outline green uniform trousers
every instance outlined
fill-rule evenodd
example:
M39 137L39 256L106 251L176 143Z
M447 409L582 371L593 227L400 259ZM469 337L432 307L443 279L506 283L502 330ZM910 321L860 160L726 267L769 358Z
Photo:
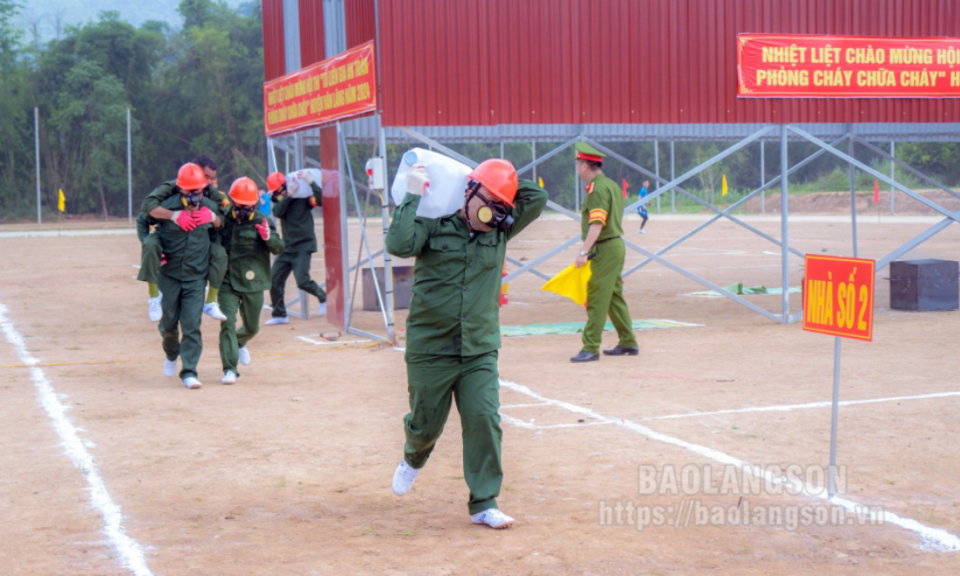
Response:
M157 283L158 274L161 266L162 246L158 233L149 233L142 245L141 252L141 267L137 279L144 282ZM210 259L208 277L210 287L214 289L220 288L228 267L228 258L225 250L220 244L210 243Z
M587 300L586 304L588 318L582 336L583 350L590 353L599 353L602 334L608 315L619 336L619 345L629 347L637 347L637 342L632 326L632 320L623 293L622 271L625 259L625 248L622 239L618 237L595 245L593 250L597 255L590 261L592 274L587 286Z
M207 280L202 279L182 282L160 272L158 276L158 285L162 295L162 316L159 327L162 337L162 346L168 360L174 360L179 356L181 360L180 379L197 375L196 368L202 353L203 344L200 329L205 296L204 289ZM181 326L183 334L181 342L180 333Z
M463 448L463 467L465 480L470 490L468 506L471 515L497 506L496 500L502 484L501 446L502 434L499 411L498 351L493 352L471 357L406 354L410 411L404 418L406 441L404 449L406 462L415 469L423 468L443 430L451 407L451 398L455 399L461 420Z
M219 338L219 349L224 373L229 370L238 375L238 362L239 348L245 346L259 331L259 321L264 302L264 295L262 291L248 292L236 292L230 283L226 282L222 286L218 294L218 303L227 320L221 323ZM238 311L242 324L241 329L236 328Z
M312 253L308 252L285 252L275 258L271 271L272 280L270 289L272 312L273 317L287 317L284 300L285 285L291 272L293 272L298 288L318 298L320 302L326 302L326 292L309 276Z

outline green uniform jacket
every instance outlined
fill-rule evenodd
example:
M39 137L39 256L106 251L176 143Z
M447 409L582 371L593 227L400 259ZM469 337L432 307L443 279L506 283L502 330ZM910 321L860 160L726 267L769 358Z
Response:
M142 212L147 213L160 206L169 198L180 193L175 180L171 180L164 183L155 189L142 201L141 208ZM204 190L204 195L217 205L215 213L223 219L226 214L230 211L230 202L228 196L220 191L214 186L210 186Z
M436 219L415 216L422 197L408 193L395 212L386 237L386 251L400 258L416 257L415 274L407 325L406 347L409 353L450 356L474 356L500 349L501 343L499 324L499 294L507 241L514 237L538 217L547 203L547 193L531 181L521 180L513 211L514 222L509 231L494 230L486 233L472 234L460 213Z
M314 227L313 206L322 206L322 190L316 183L310 183L314 194L309 198L293 198L286 196L274 204L272 210L274 216L282 220L281 226L286 252L307 252L312 253L317 251L317 241Z
M601 241L623 236L622 222L624 207L624 200L622 190L614 181L604 175L599 175L587 185L588 192L581 211L582 233L582 239L586 239L591 223L601 223L603 227L597 241Z
M220 237L228 255L229 263L226 278L234 291L243 293L260 292L271 289L270 254L280 254L284 249L284 242L276 231L275 226L260 213L256 211L252 220L238 222L232 214L227 215L220 231ZM268 241L264 241L255 227L265 221L269 224L270 234Z
M220 233L210 224L199 226L190 232L185 232L173 220L155 220L167 264L161 265L160 272L181 282L206 279L208 275L211 243L220 244ZM175 211L183 208L179 194L161 203L162 207ZM210 199L203 197L200 206L208 208L216 214L216 207Z
M141 244L145 241L150 233L150 227L155 225L160 221L151 217L145 211L138 214L136 222L136 231Z

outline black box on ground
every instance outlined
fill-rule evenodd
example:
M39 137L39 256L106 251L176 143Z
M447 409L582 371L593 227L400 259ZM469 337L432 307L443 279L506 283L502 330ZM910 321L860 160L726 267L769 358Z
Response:
M960 262L934 259L922 259L924 260L895 261L890 263L890 309L918 311L933 311L956 310L960 305Z
M408 309L412 295L414 266L393 266L394 292L394 310ZM363 311L380 311L381 309L377 295L376 287L373 281L373 274L370 268L363 268L362 272L363 280ZM377 280L382 289L384 285L385 277L383 267L376 267Z

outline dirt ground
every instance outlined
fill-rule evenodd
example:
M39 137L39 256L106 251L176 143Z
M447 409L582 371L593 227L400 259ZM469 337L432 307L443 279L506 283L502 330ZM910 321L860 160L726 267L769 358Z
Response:
M705 288L655 263L626 278L626 296L634 318L667 319L700 325L639 332L641 355L576 366L567 361L581 347L578 334L504 339L500 360L505 479L499 505L518 522L505 532L471 525L467 515L459 421L454 412L433 456L408 495L398 499L390 490L391 475L401 457L407 399L403 353L390 347L313 344L320 332L334 329L321 317L263 329L250 346L254 358L235 386L221 386L216 322L205 317L199 391L162 376L160 338L147 318L145 285L134 281L140 248L133 233L20 237L1 226L0 301L93 456L107 490L122 512L124 532L142 546L150 570L156 575L401 574L853 574L956 574L960 569L960 551L945 551L913 531L889 522L879 525L820 522L795 527L735 525L732 521L634 526L604 520L604 508L620 501L669 511L695 505L742 511L745 505L797 509L830 505L803 495L639 494L639 467L713 466L714 484L720 484L724 456L758 465L824 466L829 458L833 339L774 323L729 300L688 296ZM844 341L840 400L878 400L840 408L838 461L846 470L846 498L960 536L960 468L956 438L960 430L956 346L960 333L960 312L914 313L891 311L886 270L878 272L874 342ZM104 531L82 471L72 465L38 399L35 376L7 342L0 340L0 499L0 562L6 575L128 575ZM667 258L718 284L779 285L780 248L733 224L719 222L667 254ZM502 325L584 320L581 308L539 288L543 280L528 274L510 283L510 304L501 311ZM878 259L939 219L861 215L860 256ZM803 252L850 255L850 225L840 217L808 216L791 221L790 243ZM511 257L529 260L579 231L578 224L554 216L537 221L510 246ZM646 236L637 235L638 219L625 224L628 238L650 249L661 248L705 218L651 214ZM949 227L908 256L960 260L960 227ZM379 313L356 311L356 325L383 334ZM539 267L552 275L573 260L574 248ZM748 216L749 223L778 237L779 219ZM750 301L779 314L780 296L748 296ZM799 285L803 262L790 258L791 285ZM322 277L322 254L315 255L314 272ZM642 259L628 250L627 268ZM791 311L799 311L799 294L790 298ZM742 409L781 406L780 411Z

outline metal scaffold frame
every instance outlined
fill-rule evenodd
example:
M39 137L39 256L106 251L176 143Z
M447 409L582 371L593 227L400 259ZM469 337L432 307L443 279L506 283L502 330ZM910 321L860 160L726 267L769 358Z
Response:
M344 276L343 282L345 294L345 332L371 339L394 343L396 339L394 316L393 283L393 272L392 259L383 247L373 252L366 230L367 220L367 209L362 209L357 187L366 192L368 206L370 194L377 192L381 202L381 214L384 243L389 224L389 201L384 195L386 191L371 188L354 177L349 148L340 122L336 125L339 150L339 168L342 241L342 252ZM356 298L355 291L363 265L369 266L384 324L386 335L375 334L352 326L352 313ZM304 153L303 134L292 134L292 146L282 144L275 138L268 138L268 162L271 166L271 171L277 170L276 149L294 157L294 170L302 169L305 164L321 169L320 161L309 157ZM346 208L349 197L353 198L359 220L361 240L361 247L356 263L350 265L349 242L349 221ZM378 127L379 137L374 140L374 156L386 158L386 139L384 130ZM287 305L301 304L301 319L309 318L309 296L300 290L298 296ZM384 261L384 281L382 287L375 270L375 264L381 256ZM355 288L351 290L351 273L355 273L352 282ZM326 289L326 281L319 284Z
M624 244L647 259L623 272L625 277L654 261L777 323L789 324L801 319L802 311L790 314L789 276L790 254L804 259L805 254L789 245L788 177L826 153L832 154L848 163L851 171L851 222L853 230L853 254L857 254L856 208L853 170L860 169L945 216L943 220L905 243L877 262L877 270L884 268L892 261L901 257L956 221L960 223L960 211L952 212L896 181L891 170L889 178L853 157L854 144L859 144L908 172L959 199L960 194L868 142L856 133L856 125L848 125L848 131L829 143L794 125L774 124L763 126L697 166L674 178L671 164L671 180L660 177L658 169L652 171L630 160L582 132L517 170L521 175L569 148L578 141L587 142L612 158L650 178L661 186L656 190L626 207L624 215L669 193L673 196L678 193L716 214L656 252L650 251L624 238ZM662 256L669 251L723 218L780 247L782 299L779 313L768 311ZM779 142L781 167L780 173L728 207L722 208L685 190L681 185L704 170L755 142L761 144L760 159L763 163L763 140L772 140L771 136ZM781 238L777 239L736 217L732 212L754 197L777 185L780 185ZM528 262L521 262L508 256L508 261L519 267L502 279L506 283L528 272L546 280L550 277L535 268L581 240L577 234ZM479 163L410 127L392 127L398 134L427 145L472 167ZM794 140L808 141L818 146L819 150L790 167L787 159L788 141L792 134ZM547 207L578 222L581 215L551 200ZM838 148L846 140L849 152L845 153Z

